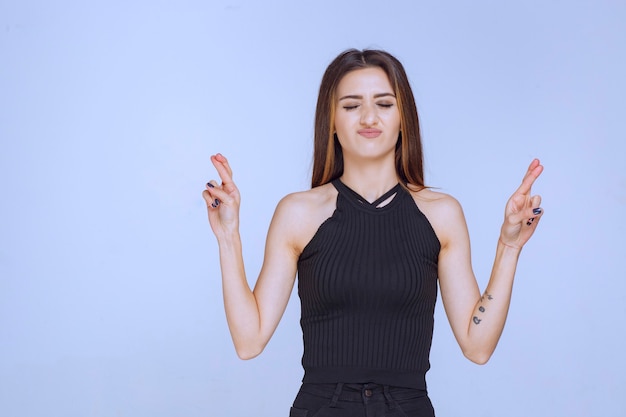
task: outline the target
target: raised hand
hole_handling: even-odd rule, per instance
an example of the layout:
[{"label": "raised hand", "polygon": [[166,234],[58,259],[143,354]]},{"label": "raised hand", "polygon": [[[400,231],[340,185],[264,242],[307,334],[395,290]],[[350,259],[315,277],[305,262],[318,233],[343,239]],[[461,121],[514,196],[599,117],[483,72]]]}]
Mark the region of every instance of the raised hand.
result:
[{"label": "raised hand", "polygon": [[237,232],[239,224],[240,193],[232,179],[232,170],[226,158],[222,154],[218,154],[211,156],[211,161],[215,167],[221,179],[221,185],[214,180],[209,181],[202,195],[207,205],[208,216],[211,227],[217,238],[225,237],[227,234]]},{"label": "raised hand", "polygon": [[537,195],[531,197],[531,190],[532,186],[535,181],[543,171],[543,167],[538,159],[534,159],[531,163],[526,173],[520,186],[509,199],[505,208],[505,219],[501,231],[500,241],[507,246],[521,249],[524,244],[530,239],[538,225],[540,219],[543,214],[543,210],[540,206],[541,202],[541,197]]}]

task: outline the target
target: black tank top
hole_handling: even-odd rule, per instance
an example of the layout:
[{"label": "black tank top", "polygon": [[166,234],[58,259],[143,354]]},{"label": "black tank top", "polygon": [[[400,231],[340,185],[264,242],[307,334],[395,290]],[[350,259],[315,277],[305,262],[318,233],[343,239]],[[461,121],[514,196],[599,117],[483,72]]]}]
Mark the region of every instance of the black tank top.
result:
[{"label": "black tank top", "polygon": [[[298,291],[301,302],[301,324],[304,342],[303,366],[305,371],[303,382],[316,383],[373,383],[421,389],[426,389],[425,375],[430,366],[429,358],[433,329],[433,317],[437,294],[437,265],[440,248],[440,243],[428,220],[418,208],[409,192],[399,184],[371,204],[337,179],[332,182],[338,192],[336,210],[319,228],[314,236],[304,249],[298,261]],[[393,200],[381,207],[376,207],[393,195]]]}]

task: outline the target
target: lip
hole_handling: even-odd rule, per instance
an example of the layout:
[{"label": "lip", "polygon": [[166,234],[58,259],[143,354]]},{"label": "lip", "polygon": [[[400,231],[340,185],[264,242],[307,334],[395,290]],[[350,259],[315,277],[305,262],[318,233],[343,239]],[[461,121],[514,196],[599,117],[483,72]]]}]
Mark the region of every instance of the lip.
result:
[{"label": "lip", "polygon": [[376,129],[361,129],[356,132],[360,135],[367,138],[376,138],[382,134],[382,130]]}]

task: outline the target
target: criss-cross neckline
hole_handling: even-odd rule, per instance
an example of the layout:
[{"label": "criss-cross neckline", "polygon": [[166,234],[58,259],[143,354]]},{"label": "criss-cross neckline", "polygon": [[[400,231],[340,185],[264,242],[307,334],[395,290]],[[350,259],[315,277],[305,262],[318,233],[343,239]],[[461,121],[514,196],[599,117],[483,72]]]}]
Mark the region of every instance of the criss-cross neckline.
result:
[{"label": "criss-cross neckline", "polygon": [[[339,192],[344,192],[350,200],[359,204],[359,206],[377,211],[389,207],[397,198],[397,194],[401,188],[401,184],[397,184],[371,203],[358,193],[344,183],[339,179],[335,179],[332,183]],[[391,198],[393,198],[387,204],[380,206],[383,202]]]}]

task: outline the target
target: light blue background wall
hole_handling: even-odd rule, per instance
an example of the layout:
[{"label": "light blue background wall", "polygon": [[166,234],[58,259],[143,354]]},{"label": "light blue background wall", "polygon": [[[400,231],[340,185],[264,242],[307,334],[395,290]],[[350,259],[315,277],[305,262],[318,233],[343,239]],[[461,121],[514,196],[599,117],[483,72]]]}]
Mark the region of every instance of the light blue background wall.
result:
[{"label": "light blue background wall", "polygon": [[544,196],[545,215],[538,232],[522,254],[508,324],[494,357],[482,368],[462,358],[440,306],[437,312],[429,388],[439,416],[626,416],[626,363],[625,359],[626,277],[624,271],[626,195],[624,111],[626,107],[626,4],[622,1],[433,2],[407,1],[15,1],[0,0],[0,416],[120,416],[137,417],[286,415],[302,375],[298,302],[294,297],[267,351],[251,362],[237,360],[224,319],[216,242],[208,227],[201,192],[207,180],[215,177],[208,155],[220,152],[230,157],[243,198],[241,235],[251,283],[259,270],[266,229],[277,201],[287,193],[308,188],[315,96],[323,70],[335,55],[347,47],[381,47],[395,54],[406,65],[421,112],[428,183],[456,196],[464,206],[472,238],[474,267],[483,289],[489,274],[504,205],[533,157],[540,157],[547,168],[534,190]]}]

